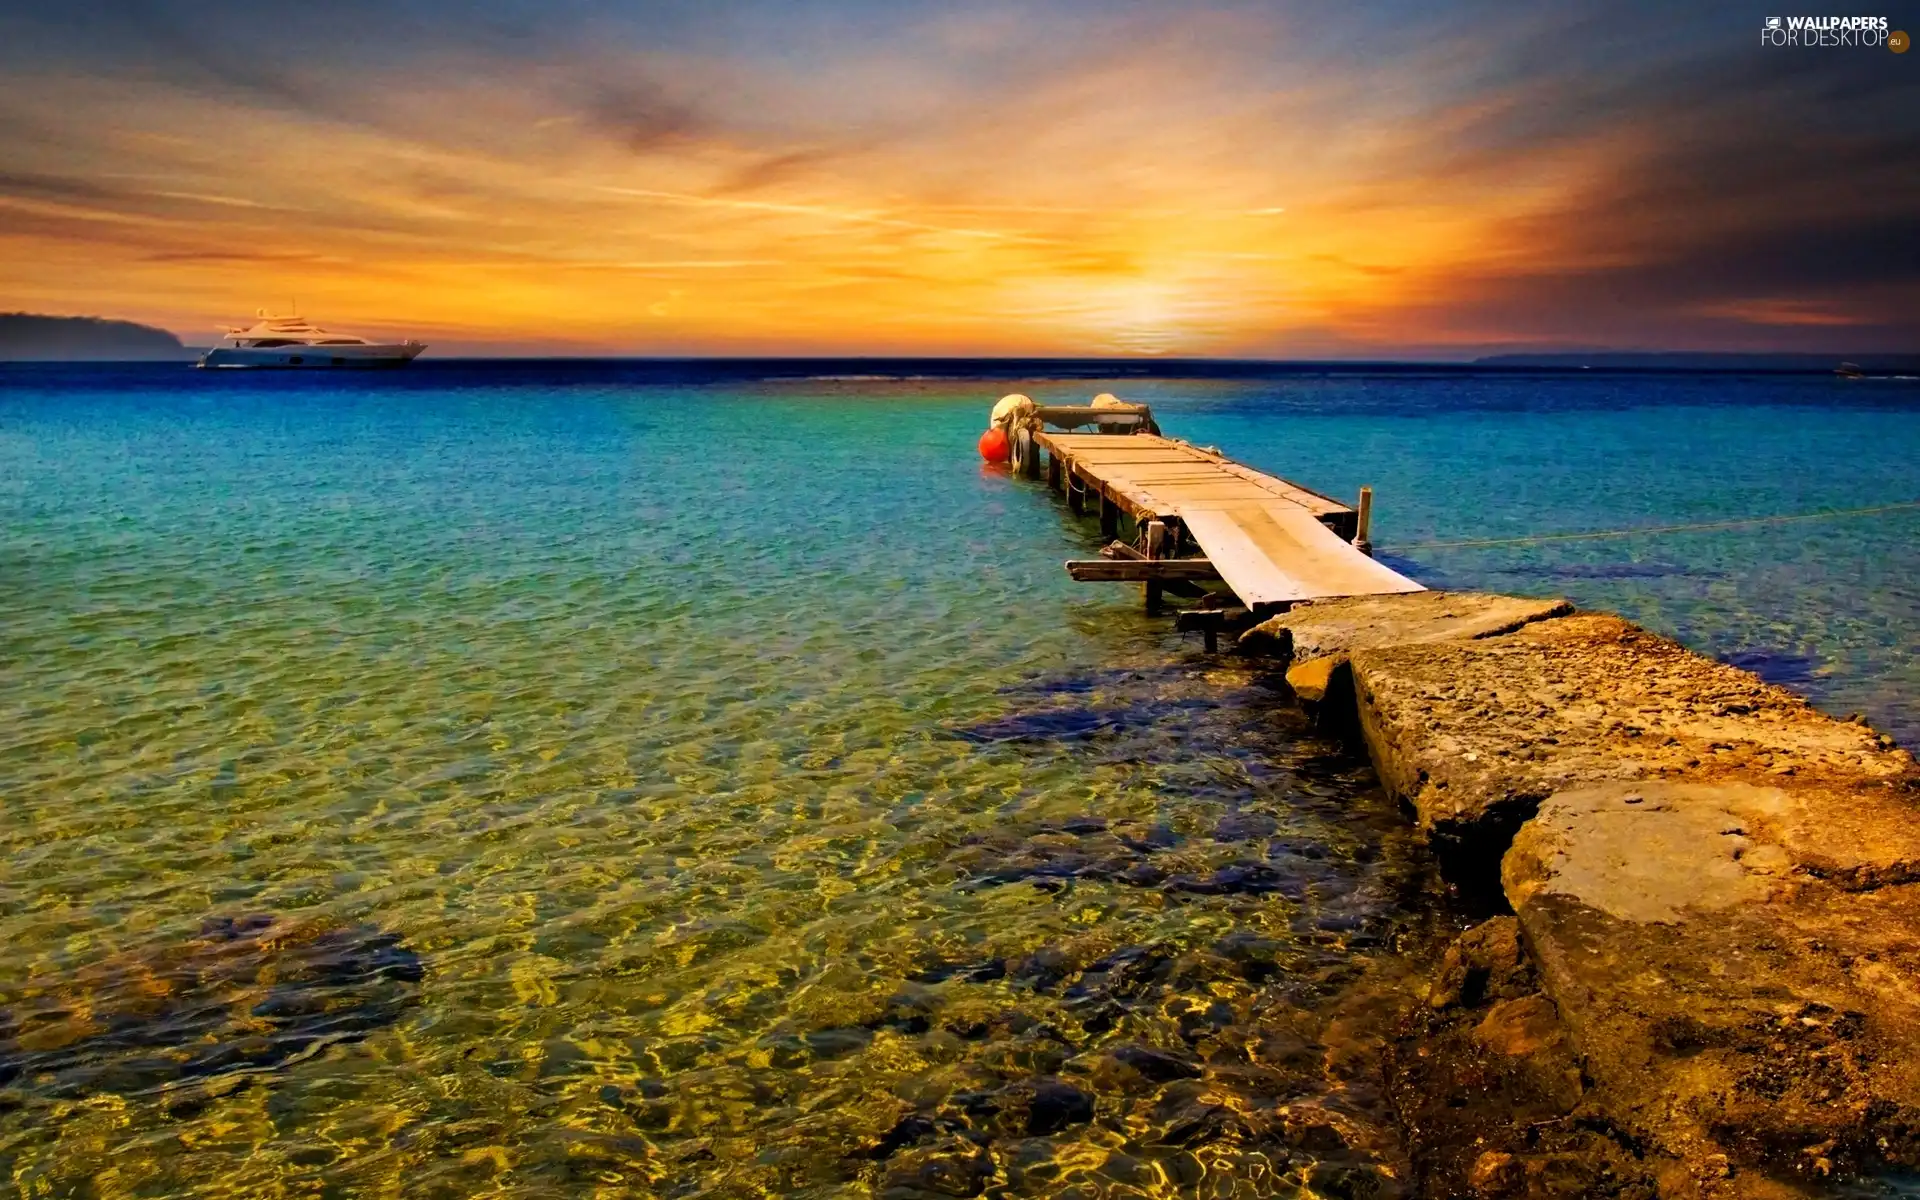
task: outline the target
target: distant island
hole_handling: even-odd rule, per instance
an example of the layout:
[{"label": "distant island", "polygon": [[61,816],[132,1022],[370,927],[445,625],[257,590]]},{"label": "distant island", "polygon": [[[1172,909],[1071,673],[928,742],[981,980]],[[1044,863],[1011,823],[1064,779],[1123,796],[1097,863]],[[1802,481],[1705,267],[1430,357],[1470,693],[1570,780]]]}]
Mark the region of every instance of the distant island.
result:
[{"label": "distant island", "polygon": [[1588,368],[1603,370],[1650,370],[1781,371],[1785,372],[1832,371],[1846,361],[1869,373],[1910,372],[1920,369],[1920,355],[1879,353],[1836,354],[1625,351],[1566,351],[1546,353],[1505,353],[1473,359],[1473,365],[1500,367]]},{"label": "distant island", "polygon": [[0,361],[181,360],[193,357],[194,352],[168,331],[132,322],[94,317],[65,317],[23,313],[0,313]]}]

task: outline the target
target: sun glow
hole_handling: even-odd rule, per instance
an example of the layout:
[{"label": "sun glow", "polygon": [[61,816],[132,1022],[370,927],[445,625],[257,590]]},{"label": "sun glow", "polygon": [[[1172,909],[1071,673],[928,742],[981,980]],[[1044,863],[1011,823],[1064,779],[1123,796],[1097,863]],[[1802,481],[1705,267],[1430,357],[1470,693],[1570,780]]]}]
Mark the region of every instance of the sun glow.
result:
[{"label": "sun glow", "polygon": [[[291,293],[325,319],[383,336],[417,335],[444,351],[720,353],[931,353],[1356,354],[1587,333],[1589,311],[1620,324],[1817,330],[1873,320],[1890,300],[1801,293],[1772,280],[1682,299],[1664,319],[1618,284],[1588,289],[1581,280],[1611,275],[1659,289],[1662,258],[1766,220],[1750,198],[1716,211],[1681,192],[1650,222],[1632,189],[1662,186],[1666,126],[1569,121],[1542,136],[1565,80],[1524,74],[1489,85],[1459,48],[1440,41],[1398,59],[1389,86],[1340,46],[1316,48],[1284,18],[1212,13],[1040,26],[986,14],[930,18],[880,39],[786,48],[637,49],[612,35],[534,55],[472,45],[266,70],[213,57],[105,78],[22,59],[0,84],[0,307],[144,319],[195,338]],[[1850,204],[1891,194],[1862,184]]]}]

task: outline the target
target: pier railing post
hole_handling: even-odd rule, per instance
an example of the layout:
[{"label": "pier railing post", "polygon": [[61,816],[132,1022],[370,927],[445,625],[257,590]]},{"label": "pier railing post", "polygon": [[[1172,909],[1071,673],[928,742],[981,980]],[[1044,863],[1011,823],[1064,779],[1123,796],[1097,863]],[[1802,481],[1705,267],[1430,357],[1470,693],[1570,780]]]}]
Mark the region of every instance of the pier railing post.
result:
[{"label": "pier railing post", "polygon": [[[1146,523],[1143,536],[1145,553],[1148,560],[1156,560],[1165,556],[1166,531],[1165,524],[1158,520],[1151,520]],[[1143,585],[1145,611],[1150,614],[1157,614],[1162,606],[1163,592],[1161,580],[1148,580]]]},{"label": "pier railing post", "polygon": [[1371,557],[1373,552],[1370,527],[1372,510],[1373,490],[1370,486],[1360,487],[1357,509],[1356,531],[1353,543],[1357,549]]}]

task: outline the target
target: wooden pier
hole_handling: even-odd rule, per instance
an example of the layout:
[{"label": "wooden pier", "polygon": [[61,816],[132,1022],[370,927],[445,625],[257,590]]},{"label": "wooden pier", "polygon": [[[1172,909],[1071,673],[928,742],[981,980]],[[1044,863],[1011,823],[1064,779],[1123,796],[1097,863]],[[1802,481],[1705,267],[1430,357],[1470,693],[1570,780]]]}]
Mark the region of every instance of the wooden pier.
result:
[{"label": "wooden pier", "polygon": [[[1145,406],[1089,408],[1036,407],[1015,419],[1012,436],[1015,473],[1048,480],[1076,512],[1096,511],[1109,544],[1103,559],[1067,562],[1068,573],[1080,580],[1138,581],[1146,584],[1149,607],[1157,606],[1164,583],[1214,579],[1224,582],[1250,614],[1272,614],[1304,601],[1422,591],[1424,587],[1375,561],[1368,551],[1364,492],[1360,511],[1304,487],[1234,462],[1218,452],[1160,435]],[[1091,424],[1100,432],[1071,432]],[[1132,536],[1122,541],[1123,521]]]},{"label": "wooden pier", "polygon": [[[1533,1182],[1548,1163],[1582,1193],[1721,1200],[1812,1194],[1856,1176],[1920,1168],[1920,1072],[1912,1067],[1920,1017],[1920,764],[1857,716],[1838,721],[1791,692],[1606,613],[1577,611],[1570,601],[1427,590],[1369,557],[1369,492],[1354,507],[1160,434],[1144,406],[1044,409],[1019,396],[1002,399],[992,422],[1010,440],[1016,474],[1050,481],[1077,513],[1097,512],[1106,542],[1103,559],[1066,564],[1075,579],[1128,580],[1193,593],[1196,581],[1224,582],[1244,607],[1213,591],[1178,619],[1209,639],[1272,610],[1240,648],[1276,668],[1325,732],[1344,732],[1364,745],[1383,790],[1413,816],[1448,882],[1490,916],[1448,946],[1421,1022],[1401,1029],[1406,1051],[1387,1056],[1381,1081],[1407,1127],[1430,1131],[1408,1146],[1425,1195],[1487,1194],[1485,1180]],[[1531,1119],[1514,1123],[1507,1100],[1522,1088]],[[1489,1056],[1488,1029],[1514,1044]]]}]

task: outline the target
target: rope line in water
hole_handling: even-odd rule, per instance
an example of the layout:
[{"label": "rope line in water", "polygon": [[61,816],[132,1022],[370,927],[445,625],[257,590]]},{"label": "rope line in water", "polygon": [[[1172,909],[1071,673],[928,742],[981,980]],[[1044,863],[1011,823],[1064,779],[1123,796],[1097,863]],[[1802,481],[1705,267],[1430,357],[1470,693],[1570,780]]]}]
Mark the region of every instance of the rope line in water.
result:
[{"label": "rope line in water", "polygon": [[1534,535],[1508,538],[1487,538],[1440,541],[1392,546],[1393,552],[1532,544],[1563,541],[1621,538],[1647,535],[1716,530],[1777,524],[1853,517],[1920,508],[1920,500],[1860,508],[1764,517],[1733,519],[1710,522],[1640,527],[1612,530]]}]

